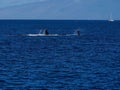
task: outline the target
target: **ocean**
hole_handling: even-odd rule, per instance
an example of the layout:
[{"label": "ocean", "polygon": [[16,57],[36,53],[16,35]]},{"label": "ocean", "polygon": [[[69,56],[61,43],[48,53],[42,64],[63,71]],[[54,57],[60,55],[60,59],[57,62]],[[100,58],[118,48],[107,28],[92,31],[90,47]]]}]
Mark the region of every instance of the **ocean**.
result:
[{"label": "ocean", "polygon": [[[0,90],[120,90],[120,21],[116,21],[112,22],[103,20],[0,20]],[[35,37],[27,36],[27,34],[31,34],[38,33],[42,29],[48,29],[48,32],[52,34],[59,34],[62,36],[37,36]],[[65,36],[65,34],[73,34],[76,29],[80,29],[80,36]]]}]

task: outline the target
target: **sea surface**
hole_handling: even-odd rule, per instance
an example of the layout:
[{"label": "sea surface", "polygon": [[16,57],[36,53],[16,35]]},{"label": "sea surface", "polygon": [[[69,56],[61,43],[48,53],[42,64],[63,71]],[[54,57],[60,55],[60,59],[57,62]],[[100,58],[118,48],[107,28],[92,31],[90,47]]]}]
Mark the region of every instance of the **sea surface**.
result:
[{"label": "sea surface", "polygon": [[[112,22],[101,20],[102,21],[96,20],[0,20],[0,90],[120,90],[120,21],[116,21]],[[59,34],[62,36],[42,36],[32,37],[26,35],[31,34],[38,33],[42,29],[48,29],[48,32],[52,34]],[[79,29],[81,34],[80,36],[64,36],[67,34],[73,34],[76,29]]]}]

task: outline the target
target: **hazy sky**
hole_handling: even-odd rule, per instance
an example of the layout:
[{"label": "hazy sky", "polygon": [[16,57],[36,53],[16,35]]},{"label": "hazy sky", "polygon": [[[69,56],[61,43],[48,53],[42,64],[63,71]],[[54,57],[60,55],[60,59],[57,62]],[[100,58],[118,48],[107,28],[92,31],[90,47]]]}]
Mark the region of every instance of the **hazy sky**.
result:
[{"label": "hazy sky", "polygon": [[112,14],[113,18],[116,19],[120,19],[120,11],[119,13],[120,5],[120,0],[0,0],[0,19],[18,19],[26,19],[24,18],[33,19],[105,19],[109,18],[109,15]]},{"label": "hazy sky", "polygon": [[46,0],[0,0],[0,7],[7,7],[16,5],[20,5],[34,2],[39,2],[44,1]]}]

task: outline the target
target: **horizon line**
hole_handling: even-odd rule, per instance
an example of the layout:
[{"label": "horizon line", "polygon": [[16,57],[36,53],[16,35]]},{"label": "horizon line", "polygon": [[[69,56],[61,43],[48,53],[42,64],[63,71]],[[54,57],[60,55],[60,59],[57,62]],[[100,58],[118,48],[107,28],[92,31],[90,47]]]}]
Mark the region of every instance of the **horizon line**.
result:
[{"label": "horizon line", "polygon": [[[109,19],[23,19],[25,18],[21,19],[17,18],[19,19],[0,19],[1,20],[79,20],[77,21],[82,20],[87,20],[90,21],[88,20],[98,21],[96,20],[103,21],[109,21]],[[120,19],[116,19],[113,21],[120,21]]]}]

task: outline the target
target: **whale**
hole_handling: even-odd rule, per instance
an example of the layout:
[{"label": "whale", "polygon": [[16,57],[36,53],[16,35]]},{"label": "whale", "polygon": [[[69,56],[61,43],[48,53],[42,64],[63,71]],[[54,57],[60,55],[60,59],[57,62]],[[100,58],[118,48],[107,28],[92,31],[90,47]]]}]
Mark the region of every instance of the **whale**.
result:
[{"label": "whale", "polygon": [[27,36],[33,36],[31,37],[40,36],[80,36],[80,32],[81,31],[77,30],[72,34],[66,34],[62,35],[58,34],[49,34],[49,31],[48,33],[47,29],[43,30],[39,30],[41,31],[37,34],[27,34]]}]

